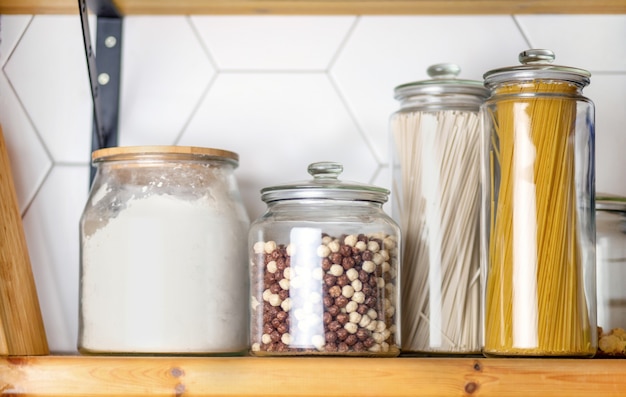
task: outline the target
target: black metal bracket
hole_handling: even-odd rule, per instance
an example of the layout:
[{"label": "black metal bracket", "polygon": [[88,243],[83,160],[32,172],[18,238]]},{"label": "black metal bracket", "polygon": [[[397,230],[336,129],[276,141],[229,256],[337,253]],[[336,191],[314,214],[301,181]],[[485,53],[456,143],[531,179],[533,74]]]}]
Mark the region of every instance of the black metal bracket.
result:
[{"label": "black metal bracket", "polygon": [[[122,17],[110,0],[78,0],[85,50],[94,110],[94,124],[92,132],[91,152],[102,148],[117,146],[118,140],[119,98],[121,74]],[[93,50],[89,26],[88,9],[93,10],[97,16],[96,50]],[[92,166],[90,180],[93,181],[95,170]]]}]

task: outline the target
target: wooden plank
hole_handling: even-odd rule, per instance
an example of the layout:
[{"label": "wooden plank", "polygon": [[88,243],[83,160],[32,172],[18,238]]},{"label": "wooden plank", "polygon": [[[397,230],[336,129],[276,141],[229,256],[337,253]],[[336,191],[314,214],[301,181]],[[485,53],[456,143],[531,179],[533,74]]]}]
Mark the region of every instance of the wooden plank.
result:
[{"label": "wooden plank", "polygon": [[[224,14],[257,15],[261,14],[290,15],[302,14],[307,15],[397,15],[496,14],[615,14],[626,13],[626,0],[112,0],[123,15],[153,15]],[[0,14],[73,14],[78,12],[76,0],[0,0]]]},{"label": "wooden plank", "polygon": [[482,396],[518,396],[541,395],[577,397],[591,395],[626,396],[626,359],[555,359],[453,358],[347,358],[313,357],[264,358],[254,357],[124,357],[42,356],[0,359],[0,393],[15,396],[173,396],[296,396],[414,396],[418,395],[439,396],[461,395]]}]

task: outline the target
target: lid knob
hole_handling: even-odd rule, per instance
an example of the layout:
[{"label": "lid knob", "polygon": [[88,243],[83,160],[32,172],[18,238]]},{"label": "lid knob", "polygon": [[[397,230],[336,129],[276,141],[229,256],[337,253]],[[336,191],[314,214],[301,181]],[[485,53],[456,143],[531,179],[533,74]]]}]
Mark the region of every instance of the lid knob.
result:
[{"label": "lid knob", "polygon": [[530,49],[525,51],[524,51],[519,54],[519,61],[524,64],[550,63],[552,63],[555,59],[555,55],[553,51],[545,49]]},{"label": "lid knob", "polygon": [[453,79],[457,77],[460,73],[461,69],[458,65],[450,63],[441,63],[430,66],[427,70],[427,73],[431,78],[436,79]]},{"label": "lid knob", "polygon": [[318,162],[308,165],[308,173],[314,177],[314,179],[338,179],[339,174],[341,174],[343,170],[343,166],[339,163],[333,162]]}]

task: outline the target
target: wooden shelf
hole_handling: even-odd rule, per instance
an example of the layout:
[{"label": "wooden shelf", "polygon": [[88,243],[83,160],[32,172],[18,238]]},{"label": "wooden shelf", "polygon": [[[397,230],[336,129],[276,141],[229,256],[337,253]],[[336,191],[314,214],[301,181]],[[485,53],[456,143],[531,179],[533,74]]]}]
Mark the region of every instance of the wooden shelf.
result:
[{"label": "wooden shelf", "polygon": [[388,358],[289,357],[273,358],[243,357],[104,357],[82,356],[31,356],[0,359],[0,395],[23,396],[174,396],[326,396],[449,396],[453,395],[480,396],[566,396],[570,397],[596,395],[609,396],[626,396],[626,359],[613,359],[467,358],[416,358],[410,357]]},{"label": "wooden shelf", "polygon": [[[342,14],[371,15],[377,14],[400,15],[483,14],[611,14],[626,13],[626,0],[404,0],[106,0],[113,3],[122,15],[150,15],[227,14],[273,14],[338,15]],[[0,14],[72,14],[78,12],[77,0],[0,0]],[[91,0],[96,4],[105,0]]]}]

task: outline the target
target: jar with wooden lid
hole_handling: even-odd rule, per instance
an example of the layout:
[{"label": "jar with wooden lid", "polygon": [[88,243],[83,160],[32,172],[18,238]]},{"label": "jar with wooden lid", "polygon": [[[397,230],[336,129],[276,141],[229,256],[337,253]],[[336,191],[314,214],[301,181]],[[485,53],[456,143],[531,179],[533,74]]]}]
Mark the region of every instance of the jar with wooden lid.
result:
[{"label": "jar with wooden lid", "polygon": [[375,186],[339,180],[343,168],[340,164],[331,162],[312,163],[307,169],[314,179],[261,189],[261,198],[268,205],[265,213],[251,224],[249,236],[250,272],[251,276],[251,354],[257,356],[292,355],[322,355],[390,357],[399,355],[399,263],[400,235],[398,226],[381,208],[388,198],[389,190]]},{"label": "jar with wooden lid", "polygon": [[85,354],[168,354],[185,355],[244,354],[248,345],[248,289],[247,244],[248,216],[243,206],[234,172],[238,164],[238,154],[214,148],[170,146],[107,147],[91,154],[96,173],[80,223],[80,309],[78,349]]},{"label": "jar with wooden lid", "polygon": [[598,349],[598,356],[617,357],[626,358],[626,197],[606,194],[598,194],[596,198],[596,247],[597,269],[597,317],[599,338]]},{"label": "jar with wooden lid", "polygon": [[460,67],[452,63],[431,65],[427,71],[430,79],[403,84],[394,89],[395,98],[400,102],[400,109],[392,115],[390,122],[392,155],[392,216],[400,225],[403,237],[402,274],[403,287],[401,292],[402,314],[402,352],[421,354],[481,354],[481,292],[479,242],[480,218],[480,147],[481,127],[479,109],[489,93],[481,81],[459,79]]},{"label": "jar with wooden lid", "polygon": [[491,70],[484,74],[485,85],[491,92],[482,108],[485,131],[483,159],[483,185],[482,260],[485,276],[485,321],[484,354],[490,356],[548,356],[591,357],[596,353],[597,343],[596,315],[595,217],[594,104],[581,92],[590,82],[590,73],[582,69],[552,64],[555,58],[553,51],[532,48],[519,54],[521,65]]}]

